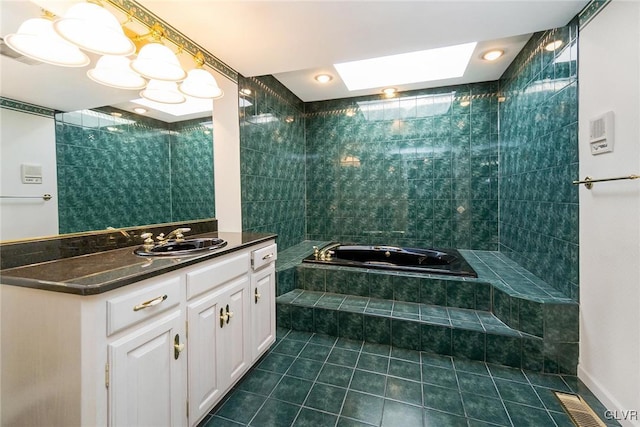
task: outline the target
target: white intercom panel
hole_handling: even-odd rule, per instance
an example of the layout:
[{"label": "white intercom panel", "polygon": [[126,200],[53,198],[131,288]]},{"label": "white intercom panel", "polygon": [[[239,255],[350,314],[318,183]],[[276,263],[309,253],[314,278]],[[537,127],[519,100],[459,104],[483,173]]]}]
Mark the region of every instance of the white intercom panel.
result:
[{"label": "white intercom panel", "polygon": [[42,165],[25,164],[21,164],[21,168],[22,184],[42,184]]},{"label": "white intercom panel", "polygon": [[612,110],[589,121],[589,142],[592,156],[593,155],[601,154],[613,151],[614,135],[614,114]]}]

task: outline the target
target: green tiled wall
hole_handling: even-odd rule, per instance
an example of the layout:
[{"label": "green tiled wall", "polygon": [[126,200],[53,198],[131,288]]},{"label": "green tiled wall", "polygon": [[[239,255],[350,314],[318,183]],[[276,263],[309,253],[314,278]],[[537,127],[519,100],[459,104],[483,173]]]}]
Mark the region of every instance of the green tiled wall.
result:
[{"label": "green tiled wall", "polygon": [[[570,183],[578,177],[577,110],[577,38],[578,32],[576,19],[568,26],[535,34],[500,79],[500,92],[506,98],[500,107],[500,250],[566,295],[576,300],[578,296],[578,189]],[[543,48],[553,40],[562,40],[562,46],[553,53]]]},{"label": "green tiled wall", "polygon": [[114,108],[55,114],[59,204],[59,232],[66,233],[104,229],[109,226],[121,227],[214,217],[213,154],[213,129],[200,124],[201,120],[170,124],[120,111],[122,116],[117,118],[110,115]]},{"label": "green tiled wall", "polygon": [[305,239],[305,148],[304,144],[305,138],[303,114],[304,108],[302,102],[283,86],[274,77],[249,78],[239,77],[239,89],[250,89],[250,96],[241,92],[240,125],[242,224],[243,231],[266,232],[277,233],[279,250],[283,250]]},{"label": "green tiled wall", "polygon": [[171,187],[172,221],[179,221],[209,218],[214,217],[215,201],[213,159],[213,130],[211,120],[196,119],[188,121],[179,122],[172,125],[171,144]]},{"label": "green tiled wall", "polygon": [[332,240],[344,242],[396,244],[406,246],[467,248],[498,250],[498,220],[497,216],[498,126],[497,82],[484,83],[405,92],[392,99],[375,96],[318,102],[306,104],[307,184],[307,238],[314,240]]}]

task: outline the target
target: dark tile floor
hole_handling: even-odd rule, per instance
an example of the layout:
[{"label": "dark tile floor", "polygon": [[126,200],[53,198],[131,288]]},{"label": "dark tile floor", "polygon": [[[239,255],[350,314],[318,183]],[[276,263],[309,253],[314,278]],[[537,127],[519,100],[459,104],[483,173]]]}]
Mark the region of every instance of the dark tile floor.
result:
[{"label": "dark tile floor", "polygon": [[547,375],[473,361],[413,351],[304,332],[278,329],[278,340],[269,352],[201,423],[200,427],[225,426],[257,426],[262,427],[309,426],[316,427],[331,426],[348,427],[364,426],[402,427],[425,426],[458,426],[573,427],[572,423],[555,397],[553,390],[580,394],[601,417],[606,409],[576,377]]}]

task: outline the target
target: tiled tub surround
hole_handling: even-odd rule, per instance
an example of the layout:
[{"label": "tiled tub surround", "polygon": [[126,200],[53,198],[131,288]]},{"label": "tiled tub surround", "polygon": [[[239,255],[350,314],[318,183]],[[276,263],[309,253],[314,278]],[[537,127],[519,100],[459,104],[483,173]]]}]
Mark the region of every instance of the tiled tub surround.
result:
[{"label": "tiled tub surround", "polygon": [[431,247],[498,250],[498,185],[498,122],[497,81],[400,93],[396,98],[387,99],[379,96],[371,96],[309,103],[305,104],[307,165],[307,238],[311,240],[330,240],[348,244],[384,244],[405,247]]},{"label": "tiled tub surround", "polygon": [[[568,26],[535,34],[500,79],[500,94],[506,98],[500,107],[500,250],[526,268],[532,271],[550,285],[574,299],[578,300],[578,188],[570,183],[578,177],[577,107],[577,59],[578,25],[577,19]],[[562,41],[561,48],[551,53],[543,48],[553,40]]]},{"label": "tiled tub surround", "polygon": [[[242,231],[278,233],[278,249],[285,249],[305,240],[305,138],[303,114],[304,108],[302,102],[271,76],[254,78],[239,77],[241,103],[240,129],[242,224]],[[251,90],[250,95],[245,94],[242,90]]]},{"label": "tiled tub surround", "polygon": [[574,425],[555,397],[554,391],[579,394],[608,426],[619,426],[618,422],[605,419],[606,409],[576,376],[544,374],[461,358],[403,349],[386,345],[293,330],[279,329],[276,343],[265,357],[201,423],[200,427],[225,426],[365,427],[369,426],[402,427],[455,427],[503,426],[516,427],[570,427]]},{"label": "tiled tub surround", "polygon": [[578,305],[500,253],[467,250],[461,252],[479,275],[477,279],[405,273],[391,273],[371,270],[301,264],[294,268],[279,269],[278,281],[285,280],[286,285],[279,285],[277,303],[277,320],[280,327],[332,335],[410,349],[462,357],[542,372],[575,374],[577,363],[578,321]]},{"label": "tiled tub surround", "polygon": [[[213,177],[213,131],[211,127],[211,117],[175,123],[166,123],[109,107],[98,109],[56,114],[56,151],[59,197],[59,233],[71,233],[104,229],[108,226],[121,227],[210,218],[215,216],[215,199]],[[110,116],[112,112],[121,113],[120,117]]]}]

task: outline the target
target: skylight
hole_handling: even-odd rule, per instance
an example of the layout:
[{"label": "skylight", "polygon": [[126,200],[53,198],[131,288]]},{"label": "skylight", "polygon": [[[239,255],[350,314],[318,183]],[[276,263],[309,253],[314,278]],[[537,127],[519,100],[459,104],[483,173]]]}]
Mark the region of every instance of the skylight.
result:
[{"label": "skylight", "polygon": [[364,89],[447,79],[463,76],[477,42],[463,44],[440,48],[387,56],[358,61],[347,62],[333,65],[350,91]]}]

